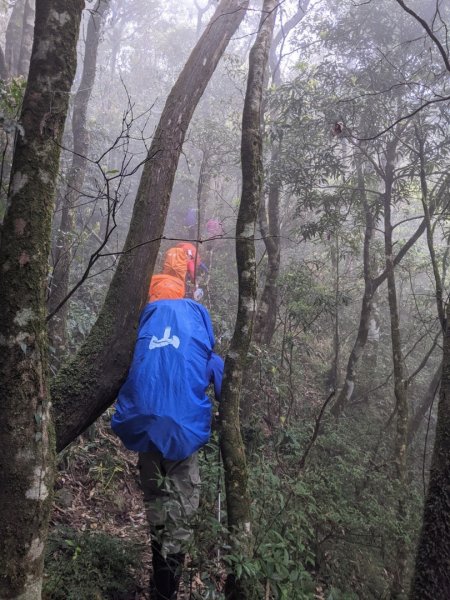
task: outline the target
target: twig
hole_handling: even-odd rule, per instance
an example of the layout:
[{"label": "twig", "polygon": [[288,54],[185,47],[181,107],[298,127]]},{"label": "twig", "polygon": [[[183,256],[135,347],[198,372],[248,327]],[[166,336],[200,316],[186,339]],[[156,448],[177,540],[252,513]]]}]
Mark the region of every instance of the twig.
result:
[{"label": "twig", "polygon": [[333,397],[334,397],[336,390],[332,390],[322,406],[320,411],[317,417],[312,437],[307,446],[298,464],[300,469],[304,468],[306,460],[313,445],[318,436],[320,428],[321,420],[326,408]]}]

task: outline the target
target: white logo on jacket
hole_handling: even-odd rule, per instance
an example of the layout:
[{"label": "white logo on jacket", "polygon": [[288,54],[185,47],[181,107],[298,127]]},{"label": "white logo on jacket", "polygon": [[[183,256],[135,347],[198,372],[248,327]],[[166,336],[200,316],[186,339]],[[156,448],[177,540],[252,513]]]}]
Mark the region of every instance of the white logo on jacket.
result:
[{"label": "white logo on jacket", "polygon": [[166,346],[171,345],[176,349],[180,346],[180,339],[174,335],[170,338],[171,331],[171,327],[165,327],[163,338],[159,339],[155,336],[152,336],[149,346],[150,350],[157,348],[161,348]]}]

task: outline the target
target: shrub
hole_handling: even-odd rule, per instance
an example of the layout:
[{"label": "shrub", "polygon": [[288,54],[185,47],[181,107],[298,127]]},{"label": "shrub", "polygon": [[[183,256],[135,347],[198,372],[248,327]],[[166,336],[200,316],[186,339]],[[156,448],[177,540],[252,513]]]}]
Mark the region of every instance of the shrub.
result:
[{"label": "shrub", "polygon": [[47,547],[46,568],[43,596],[46,600],[92,600],[97,599],[128,600],[135,597],[137,587],[134,576],[134,571],[139,566],[141,550],[137,545],[100,532],[77,532],[68,528],[58,528],[50,534]]}]

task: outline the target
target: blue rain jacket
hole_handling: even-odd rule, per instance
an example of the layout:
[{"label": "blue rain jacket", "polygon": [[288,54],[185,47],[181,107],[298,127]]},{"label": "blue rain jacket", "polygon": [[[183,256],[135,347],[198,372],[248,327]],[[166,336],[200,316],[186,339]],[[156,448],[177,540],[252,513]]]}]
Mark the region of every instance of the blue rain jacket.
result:
[{"label": "blue rain jacket", "polygon": [[207,442],[210,434],[211,404],[206,394],[206,390],[210,382],[214,382],[216,396],[220,394],[223,366],[223,360],[213,353],[214,337],[209,313],[203,306],[189,299],[161,300],[147,304],[141,315],[133,359],[128,376],[119,393],[115,413],[112,419],[112,428],[128,449],[141,452],[157,449],[168,460],[181,460],[189,456]]}]

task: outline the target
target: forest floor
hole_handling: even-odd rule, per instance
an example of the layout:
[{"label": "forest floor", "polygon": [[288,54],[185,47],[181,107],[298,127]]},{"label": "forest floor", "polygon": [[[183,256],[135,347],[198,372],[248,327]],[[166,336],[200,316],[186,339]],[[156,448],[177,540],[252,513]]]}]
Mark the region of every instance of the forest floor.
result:
[{"label": "forest floor", "polygon": [[[46,600],[149,600],[149,586],[151,559],[151,549],[149,530],[146,519],[137,465],[137,453],[126,450],[120,440],[111,431],[109,426],[110,416],[108,411],[86,432],[59,455],[54,502],[49,534],[49,550],[46,563],[46,579],[50,581],[49,591],[42,596]],[[184,574],[190,581],[189,587],[199,598],[203,584],[195,570],[189,569],[189,555]],[[225,578],[225,571],[220,567],[216,576],[217,586],[222,588]],[[179,600],[187,600],[192,597],[181,582]],[[101,544],[97,541],[96,534],[103,539]]]},{"label": "forest floor", "polygon": [[145,600],[149,598],[149,567],[151,563],[150,540],[139,483],[137,465],[137,454],[126,450],[118,438],[111,433],[108,426],[104,420],[99,420],[95,427],[82,436],[65,451],[60,458],[50,533],[61,528],[69,528],[77,532],[102,532],[113,538],[125,540],[136,544],[142,551],[140,566],[134,573],[136,587],[127,599],[121,596],[120,600]]},{"label": "forest floor", "polygon": [[[137,466],[137,454],[126,450],[119,439],[111,431],[109,425],[110,416],[107,412],[97,423],[59,456],[58,474],[55,486],[55,495],[49,535],[49,550],[46,563],[47,590],[43,595],[43,600],[149,600],[149,586],[151,559],[149,528],[146,519]],[[185,579],[191,578],[189,587],[196,593],[192,594],[181,586],[178,600],[189,600],[193,597],[201,597],[204,585],[195,569],[189,569],[189,556],[185,571]],[[214,570],[215,590],[213,597],[222,597],[221,592],[225,579],[225,569],[216,565]],[[314,596],[318,600],[325,600],[319,585]],[[211,548],[215,555],[215,545],[212,541]]]}]

